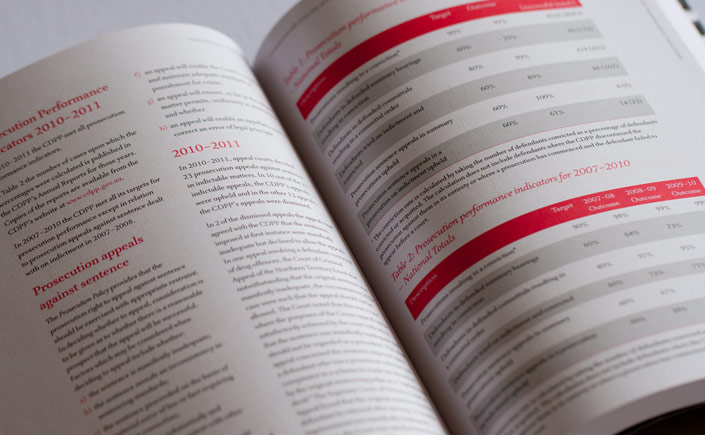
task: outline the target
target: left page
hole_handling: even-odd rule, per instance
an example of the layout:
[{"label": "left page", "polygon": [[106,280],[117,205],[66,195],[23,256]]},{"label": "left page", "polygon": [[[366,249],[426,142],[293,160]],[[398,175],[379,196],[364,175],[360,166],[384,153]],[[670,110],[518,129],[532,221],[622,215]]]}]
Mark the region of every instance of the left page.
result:
[{"label": "left page", "polygon": [[2,218],[0,272],[3,294],[0,304],[0,434],[199,434],[372,432],[384,429],[408,433],[439,433],[443,431],[427,398],[241,54],[232,41],[217,32],[195,26],[163,25],[131,30],[97,40],[41,62],[0,81],[0,214]]}]

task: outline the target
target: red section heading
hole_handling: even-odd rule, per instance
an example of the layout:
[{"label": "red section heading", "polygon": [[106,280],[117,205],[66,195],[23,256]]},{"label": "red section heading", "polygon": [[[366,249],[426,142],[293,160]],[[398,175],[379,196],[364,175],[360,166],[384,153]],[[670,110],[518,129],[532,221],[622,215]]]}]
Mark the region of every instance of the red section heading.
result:
[{"label": "red section heading", "polygon": [[308,87],[297,102],[297,107],[305,120],[314,108],[323,96],[352,72],[375,57],[407,41],[439,29],[465,22],[483,18],[512,13],[577,7],[582,6],[578,0],[502,0],[500,1],[486,1],[471,3],[442,10],[412,19],[382,32],[359,44],[344,54],[325,69]]},{"label": "red section heading", "polygon": [[[699,178],[690,178],[644,184],[586,195],[544,207],[520,216],[495,227],[463,245],[443,260],[428,273],[413,290],[405,302],[413,318],[417,319],[421,312],[442,289],[454,279],[483,258],[500,249],[525,237],[563,223],[596,214],[646,204],[667,201],[683,198],[705,196],[705,190]],[[599,197],[599,201],[593,199]]]}]

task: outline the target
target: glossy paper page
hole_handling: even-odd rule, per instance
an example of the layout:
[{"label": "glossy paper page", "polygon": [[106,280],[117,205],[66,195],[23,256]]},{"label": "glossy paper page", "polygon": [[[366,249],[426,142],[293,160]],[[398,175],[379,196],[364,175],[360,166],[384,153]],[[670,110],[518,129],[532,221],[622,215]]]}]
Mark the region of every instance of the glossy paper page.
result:
[{"label": "glossy paper page", "polygon": [[224,36],[205,27],[163,24],[114,34],[50,58],[0,81],[0,97],[4,108],[0,116],[0,213],[3,219],[0,260],[3,296],[0,303],[1,433],[122,434],[204,434],[373,432],[383,427],[406,432],[438,433],[442,430],[429,402],[237,46]]},{"label": "glossy paper page", "polygon": [[[705,74],[656,2],[642,1],[384,1],[304,1],[280,22],[260,51],[255,70],[311,170],[364,271],[453,433],[564,433],[569,430],[619,430],[654,415],[705,399],[693,391],[702,386],[705,248],[705,198],[701,124]],[[694,389],[671,390],[690,383]]]}]

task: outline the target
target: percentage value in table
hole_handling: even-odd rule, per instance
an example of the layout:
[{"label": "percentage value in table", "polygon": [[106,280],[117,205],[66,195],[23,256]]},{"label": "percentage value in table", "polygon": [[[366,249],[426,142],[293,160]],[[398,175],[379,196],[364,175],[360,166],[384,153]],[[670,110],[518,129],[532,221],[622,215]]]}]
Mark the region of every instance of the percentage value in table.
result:
[{"label": "percentage value in table", "polygon": [[620,100],[620,104],[621,106],[640,105],[644,103],[644,100],[639,98],[630,98],[628,99]]},{"label": "percentage value in table", "polygon": [[644,317],[635,317],[637,318],[630,319],[630,323],[633,324],[637,324],[641,323],[646,322],[646,318]]},{"label": "percentage value in table", "polygon": [[599,270],[608,268],[613,266],[614,265],[610,262],[605,262],[596,265]]}]

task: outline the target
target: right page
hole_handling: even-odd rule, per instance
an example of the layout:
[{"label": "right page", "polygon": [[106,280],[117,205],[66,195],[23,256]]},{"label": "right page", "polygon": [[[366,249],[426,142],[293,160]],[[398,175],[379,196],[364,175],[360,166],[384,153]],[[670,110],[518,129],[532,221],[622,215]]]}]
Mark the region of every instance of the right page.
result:
[{"label": "right page", "polygon": [[312,1],[301,2],[278,25],[260,50],[255,69],[352,247],[359,262],[453,433],[548,433],[616,431],[662,413],[705,400],[705,201],[701,106],[705,92],[705,73],[655,1],[557,1],[517,0],[472,2],[404,0]]}]

